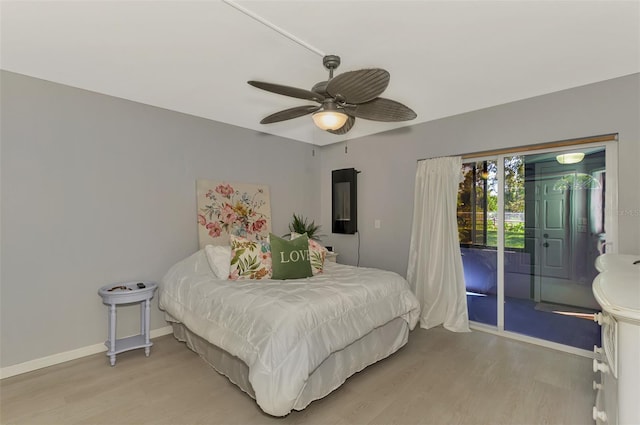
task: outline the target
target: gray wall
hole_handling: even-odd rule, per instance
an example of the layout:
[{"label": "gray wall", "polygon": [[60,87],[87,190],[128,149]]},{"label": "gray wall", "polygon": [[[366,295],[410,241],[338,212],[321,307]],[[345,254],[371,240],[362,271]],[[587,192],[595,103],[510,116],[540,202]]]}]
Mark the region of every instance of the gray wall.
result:
[{"label": "gray wall", "polygon": [[[620,231],[618,250],[623,253],[640,253],[640,180],[638,173],[640,158],[640,73],[628,76],[442,119],[322,148],[322,223],[324,228],[331,229],[331,170],[354,167],[362,172],[358,177],[358,209],[360,248],[360,265],[384,268],[406,275],[412,218],[414,181],[417,159],[462,154],[501,148],[520,146],[619,132],[619,202],[618,215]],[[356,264],[358,257],[358,236],[331,234],[325,241],[339,253],[338,262]],[[380,230],[373,227],[375,219],[381,220]]]},{"label": "gray wall", "polygon": [[[1,249],[0,360],[3,367],[103,342],[107,332],[107,310],[96,293],[99,287],[109,283],[145,279],[158,281],[172,264],[197,250],[195,183],[196,178],[267,184],[270,188],[274,232],[285,233],[292,213],[299,212],[319,222],[319,155],[312,156],[313,146],[7,72],[2,72],[1,135]],[[138,307],[126,307],[118,311],[118,336],[137,334],[139,324]],[[166,327],[155,298],[150,329]]]}]

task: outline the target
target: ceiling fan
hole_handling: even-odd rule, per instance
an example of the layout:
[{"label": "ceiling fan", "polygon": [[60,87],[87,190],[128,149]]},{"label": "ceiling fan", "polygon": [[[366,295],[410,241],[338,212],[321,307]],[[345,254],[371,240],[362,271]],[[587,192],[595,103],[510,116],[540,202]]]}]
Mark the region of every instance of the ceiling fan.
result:
[{"label": "ceiling fan", "polygon": [[312,113],[314,122],[318,127],[331,133],[339,135],[347,133],[353,126],[356,118],[386,122],[394,122],[411,120],[417,117],[415,111],[400,103],[392,100],[379,97],[389,84],[390,74],[386,70],[378,68],[364,69],[342,73],[334,78],[332,73],[340,64],[340,57],[335,55],[328,55],[323,57],[323,66],[329,70],[329,80],[316,83],[311,90],[307,90],[288,86],[257,81],[248,81],[248,84],[260,89],[287,96],[317,102],[319,105],[307,105],[294,107],[271,114],[260,121],[262,125],[296,118]]}]

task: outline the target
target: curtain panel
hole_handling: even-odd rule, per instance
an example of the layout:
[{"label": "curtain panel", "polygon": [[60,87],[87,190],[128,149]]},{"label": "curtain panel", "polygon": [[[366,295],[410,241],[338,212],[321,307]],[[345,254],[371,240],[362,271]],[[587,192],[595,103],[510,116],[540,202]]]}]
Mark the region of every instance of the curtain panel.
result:
[{"label": "curtain panel", "polygon": [[457,202],[458,186],[462,177],[462,157],[447,157],[423,160],[418,163],[415,182],[414,208],[409,260],[407,272],[407,279],[421,304],[420,326],[425,329],[441,325],[450,331],[461,332],[469,332],[466,292],[457,223]]}]

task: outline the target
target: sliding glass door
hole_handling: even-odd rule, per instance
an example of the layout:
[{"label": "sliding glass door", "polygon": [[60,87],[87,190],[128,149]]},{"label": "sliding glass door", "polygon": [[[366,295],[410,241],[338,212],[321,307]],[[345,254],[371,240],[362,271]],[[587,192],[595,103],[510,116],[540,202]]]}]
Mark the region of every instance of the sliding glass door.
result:
[{"label": "sliding glass door", "polygon": [[498,287],[497,276],[497,193],[497,162],[493,160],[481,160],[463,164],[463,174],[464,178],[459,187],[457,215],[460,244],[463,261],[468,303],[469,319],[481,323],[496,326],[498,320],[496,304]]},{"label": "sliding glass door", "polygon": [[458,223],[465,276],[470,321],[493,327],[497,330],[586,350],[599,342],[599,326],[591,320],[598,307],[592,294],[591,285],[596,273],[594,261],[606,236],[605,225],[607,190],[607,151],[605,145],[574,148],[579,154],[572,162],[561,157],[569,151],[551,150],[504,155],[468,161],[463,165],[464,181],[460,184],[458,203]]}]

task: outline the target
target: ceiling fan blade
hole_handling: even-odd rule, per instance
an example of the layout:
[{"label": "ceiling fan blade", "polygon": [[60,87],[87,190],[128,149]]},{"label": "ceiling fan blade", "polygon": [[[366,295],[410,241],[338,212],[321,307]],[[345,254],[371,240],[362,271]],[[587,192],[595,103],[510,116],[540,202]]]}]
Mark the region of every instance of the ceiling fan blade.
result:
[{"label": "ceiling fan blade", "polygon": [[370,101],[378,97],[385,90],[389,83],[390,75],[386,70],[378,68],[373,68],[347,72],[340,74],[329,81],[325,90],[333,97],[351,104],[358,104]]},{"label": "ceiling fan blade", "polygon": [[318,110],[321,108],[321,105],[305,105],[307,106],[302,106],[291,108],[277,112],[266,117],[259,122],[262,124],[266,124],[278,122],[295,118],[309,114]]},{"label": "ceiling fan blade", "polygon": [[355,122],[355,117],[351,116],[350,115],[344,125],[340,128],[336,130],[325,130],[333,134],[339,135],[346,134],[353,126]]},{"label": "ceiling fan blade", "polygon": [[308,90],[287,86],[263,82],[257,81],[248,81],[248,84],[260,89],[278,94],[296,98],[308,100],[312,100],[321,103],[326,98],[320,94]]},{"label": "ceiling fan blade", "polygon": [[368,102],[356,105],[344,105],[345,111],[349,114],[359,118],[376,121],[389,122],[405,121],[414,119],[418,116],[413,110],[398,102],[389,99],[381,98],[377,98]]}]

